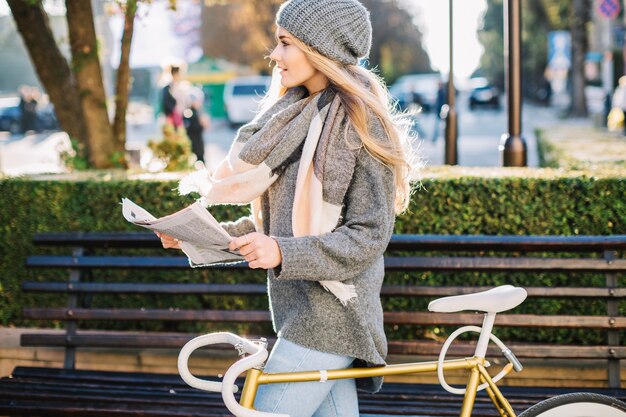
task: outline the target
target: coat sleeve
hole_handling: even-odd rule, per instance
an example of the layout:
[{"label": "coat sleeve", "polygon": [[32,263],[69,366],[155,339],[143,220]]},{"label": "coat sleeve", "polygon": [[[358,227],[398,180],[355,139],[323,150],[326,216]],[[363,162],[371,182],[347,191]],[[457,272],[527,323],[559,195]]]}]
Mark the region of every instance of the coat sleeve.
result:
[{"label": "coat sleeve", "polygon": [[394,185],[394,175],[391,170],[362,149],[358,157],[353,177],[345,198],[345,213],[341,224],[334,231],[318,236],[292,237],[276,237],[282,256],[282,264],[273,271],[276,280],[309,280],[313,281],[332,280],[341,281],[353,278],[365,270],[384,253],[393,232],[395,216],[394,205],[395,194]]}]

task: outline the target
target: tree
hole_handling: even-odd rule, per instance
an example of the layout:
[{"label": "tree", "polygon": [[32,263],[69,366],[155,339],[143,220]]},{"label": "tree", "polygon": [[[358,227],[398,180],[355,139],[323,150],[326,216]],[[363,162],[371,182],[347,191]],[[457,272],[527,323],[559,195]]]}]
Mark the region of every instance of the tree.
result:
[{"label": "tree", "polygon": [[7,0],[18,29],[24,41],[39,78],[54,105],[60,125],[78,144],[78,148],[91,166],[97,168],[107,168],[115,165],[124,167],[125,137],[125,114],[128,100],[129,80],[129,57],[136,6],[136,0],[120,1],[126,16],[126,21],[122,43],[122,55],[118,72],[116,91],[116,113],[113,124],[109,120],[106,97],[98,55],[98,49],[91,1],[81,0],[66,0],[67,19],[71,53],[71,63],[67,62],[55,41],[41,0]]},{"label": "tree", "polygon": [[504,79],[505,75],[504,66],[504,26],[503,15],[504,11],[503,0],[489,0],[487,8],[483,17],[483,26],[478,33],[478,37],[485,51],[481,57],[481,69],[490,82],[502,89],[504,88]]},{"label": "tree", "polygon": [[585,58],[588,48],[587,26],[590,20],[590,9],[591,5],[589,0],[573,0],[570,15],[570,21],[572,44],[572,64],[571,68],[572,98],[570,111],[570,115],[576,117],[587,116],[587,111],[585,92],[585,77],[584,72]]},{"label": "tree", "polygon": [[429,57],[422,44],[424,38],[418,27],[414,24],[412,15],[398,4],[396,0],[383,1],[379,0],[362,0],[363,4],[367,7],[371,15],[374,36],[372,48],[370,55],[370,66],[379,68],[381,74],[389,84],[403,74],[428,72],[432,71]]},{"label": "tree", "polygon": [[72,58],[72,74],[76,81],[76,92],[79,98],[87,130],[87,139],[89,150],[89,161],[95,168],[105,168],[110,167],[112,163],[111,158],[115,150],[112,127],[109,121],[106,98],[99,58],[91,1],[79,0],[66,0],[67,18]]},{"label": "tree", "polygon": [[123,8],[125,17],[123,34],[121,41],[121,54],[116,79],[115,110],[115,114],[113,124],[113,136],[116,148],[125,148],[126,130],[126,115],[130,85],[130,52],[132,40],[132,35],[134,31],[134,23],[137,10],[137,0],[128,0]]},{"label": "tree", "polygon": [[55,111],[61,127],[73,138],[79,141],[85,147],[85,151],[89,153],[87,139],[87,129],[77,92],[76,81],[72,74],[69,64],[59,49],[55,41],[48,21],[48,17],[42,6],[41,2],[30,2],[22,0],[7,0],[17,27],[20,32],[40,80],[55,107]]}]

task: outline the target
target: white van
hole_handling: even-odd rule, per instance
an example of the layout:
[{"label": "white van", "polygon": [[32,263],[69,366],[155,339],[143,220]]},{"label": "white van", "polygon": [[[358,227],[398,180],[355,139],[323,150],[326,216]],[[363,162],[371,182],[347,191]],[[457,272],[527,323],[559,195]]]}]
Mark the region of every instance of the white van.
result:
[{"label": "white van", "polygon": [[259,108],[259,104],[269,87],[271,77],[267,76],[250,76],[246,77],[236,77],[226,82],[224,90],[224,103],[228,121],[231,126],[250,122],[254,117]]}]

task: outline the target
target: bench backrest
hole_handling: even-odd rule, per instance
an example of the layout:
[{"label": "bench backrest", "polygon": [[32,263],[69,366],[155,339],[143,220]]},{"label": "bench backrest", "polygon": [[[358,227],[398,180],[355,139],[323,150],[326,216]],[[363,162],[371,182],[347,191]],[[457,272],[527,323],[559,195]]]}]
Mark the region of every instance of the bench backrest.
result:
[{"label": "bench backrest", "polygon": [[[626,288],[617,279],[626,272],[626,260],[617,255],[626,248],[626,235],[606,236],[472,236],[394,235],[385,256],[385,267],[389,283],[382,288],[384,299],[399,300],[385,314],[385,323],[391,330],[409,326],[455,326],[482,323],[482,316],[468,312],[452,314],[430,313],[423,308],[426,302],[435,298],[487,289],[497,283],[480,278],[483,274],[508,279],[508,274],[527,273],[564,275],[568,277],[566,285],[524,285],[531,299],[571,300],[595,305],[595,314],[538,314],[534,312],[500,314],[496,323],[497,327],[516,328],[593,329],[607,334],[603,342],[585,346],[531,345],[518,344],[514,350],[519,357],[581,358],[607,359],[609,386],[619,387],[620,360],[626,356],[626,347],[620,345],[620,333],[626,326],[626,318],[619,315],[619,304],[626,296]],[[115,295],[181,295],[265,298],[264,271],[257,271],[256,283],[189,283],[106,281],[88,279],[89,275],[101,271],[189,270],[186,257],[138,254],[127,256],[129,250],[160,248],[160,242],[152,233],[53,233],[35,235],[34,243],[42,246],[71,248],[71,255],[38,255],[27,258],[27,266],[32,268],[65,269],[69,271],[67,282],[29,281],[23,283],[23,291],[66,294],[67,306],[54,308],[27,307],[23,312],[25,318],[37,320],[59,320],[67,323],[64,335],[26,334],[21,337],[24,346],[64,346],[66,350],[65,367],[74,367],[76,347],[148,347],[179,348],[194,335],[186,333],[91,332],[79,331],[77,324],[100,320],[229,323],[269,323],[270,315],[266,308],[244,309],[218,309],[209,307],[196,309],[160,308],[131,308],[112,305],[97,307],[85,302],[90,297],[106,294]],[[436,355],[441,343],[427,340],[389,337],[389,353]],[[204,273],[227,271],[240,273],[247,269],[244,263],[204,269]],[[472,343],[458,345],[449,350],[452,355],[472,355]],[[450,274],[450,284],[423,278],[440,272]],[[582,272],[594,274],[595,280],[577,278]]]}]

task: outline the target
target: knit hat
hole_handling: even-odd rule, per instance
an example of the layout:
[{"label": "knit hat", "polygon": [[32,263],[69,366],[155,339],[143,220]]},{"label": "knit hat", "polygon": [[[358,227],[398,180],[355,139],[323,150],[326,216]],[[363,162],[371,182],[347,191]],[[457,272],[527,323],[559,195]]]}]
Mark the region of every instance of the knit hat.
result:
[{"label": "knit hat", "polygon": [[348,65],[357,65],[358,59],[368,55],[371,46],[372,32],[369,11],[358,0],[289,0],[282,4],[276,16],[276,24],[289,32],[303,42],[327,57]]}]

